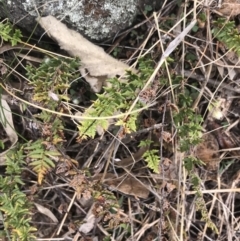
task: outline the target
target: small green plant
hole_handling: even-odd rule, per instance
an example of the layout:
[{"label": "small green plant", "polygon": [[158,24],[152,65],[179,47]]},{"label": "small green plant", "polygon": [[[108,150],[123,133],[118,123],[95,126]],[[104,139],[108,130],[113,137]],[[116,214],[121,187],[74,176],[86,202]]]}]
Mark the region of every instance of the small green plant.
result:
[{"label": "small green plant", "polygon": [[215,21],[213,21],[213,27],[212,32],[213,34],[217,39],[225,44],[227,48],[232,50],[235,51],[238,56],[240,56],[240,37],[239,30],[236,28],[235,23],[234,21],[230,21],[225,19],[226,18],[220,18]]},{"label": "small green plant", "polygon": [[151,12],[152,10],[153,12],[153,9],[151,5],[146,4],[144,8],[144,13],[147,14]]},{"label": "small green plant", "polygon": [[[147,166],[156,173],[159,173],[159,165],[160,163],[159,150],[153,149],[149,150],[147,150],[143,155],[144,160],[147,162]],[[152,141],[147,139],[148,140],[141,141],[139,145],[139,147],[150,147],[150,146],[152,143]]]},{"label": "small green plant", "polygon": [[[1,192],[0,199],[0,211],[4,226],[4,231],[0,234],[6,237],[10,240],[17,241],[30,241],[35,240],[34,232],[37,230],[30,224],[31,218],[31,204],[28,200],[26,195],[22,192],[21,188],[24,184],[21,178],[22,169],[24,166],[26,157],[23,152],[23,147],[16,147],[9,151],[6,156],[6,163],[5,176],[0,175],[0,188]],[[14,29],[12,25],[7,21],[0,23],[0,36],[3,42],[4,41],[10,42],[12,46],[16,45],[17,43],[22,41],[21,40],[22,35],[19,29]],[[4,148],[4,142],[0,141],[1,148]]]},{"label": "small green plant", "polygon": [[24,155],[22,147],[19,150],[15,149],[9,152],[7,156],[6,165],[6,177],[0,176],[0,189],[2,193],[0,196],[0,210],[4,215],[4,228],[6,235],[10,232],[11,240],[16,241],[14,240],[27,241],[35,240],[34,233],[37,230],[33,227],[32,227],[30,222],[31,218],[30,213],[30,209],[31,205],[26,196],[21,190],[21,188],[24,184],[21,179],[21,175],[23,164],[24,166],[26,156]]},{"label": "small green plant", "polygon": [[147,166],[155,172],[155,173],[159,173],[159,162],[160,164],[159,150],[158,150],[152,149],[154,150],[150,150],[146,151],[143,155],[143,159],[144,157],[146,162],[147,162]]},{"label": "small green plant", "polygon": [[[107,81],[111,83],[111,87],[104,87],[105,92],[102,94],[97,94],[98,98],[91,107],[84,114],[84,116],[89,117],[100,117],[113,116],[116,111],[119,113],[123,113],[128,110],[138,94],[136,90],[141,90],[143,87],[147,79],[149,78],[153,71],[152,62],[148,60],[140,60],[139,66],[139,70],[140,74],[137,75],[133,73],[129,72],[127,77],[128,81],[126,82],[120,82],[116,77]],[[88,137],[94,138],[96,131],[99,126],[105,130],[108,128],[109,122],[107,119],[97,119],[95,120],[83,120],[79,126],[79,134],[82,140]],[[123,118],[120,118],[115,125],[123,126],[125,132],[128,133],[132,131],[136,131],[136,122],[138,113],[130,115],[127,119]],[[143,106],[139,101],[133,110],[135,110]]]},{"label": "small green plant", "polygon": [[[41,184],[44,176],[46,176],[44,175],[55,167],[55,163],[54,161],[57,157],[61,155],[58,151],[50,150],[46,149],[48,148],[52,148],[51,144],[43,141],[41,138],[40,140],[38,140],[33,143],[29,142],[25,148],[24,149],[27,153],[26,157],[32,161],[28,164],[33,167],[33,171],[35,171],[38,175],[38,183]],[[49,144],[50,146],[47,145]]]},{"label": "small green plant", "polygon": [[27,75],[30,81],[30,85],[34,87],[34,91],[33,100],[40,103],[45,107],[45,106],[54,111],[58,105],[60,100],[69,100],[67,94],[67,90],[70,86],[70,82],[78,77],[77,70],[80,64],[79,59],[51,58],[46,58],[42,64],[38,67],[30,66],[30,65],[26,67],[27,71]]},{"label": "small green plant", "polygon": [[207,15],[203,12],[202,12],[198,14],[197,17],[200,21],[205,22],[207,21]]},{"label": "small green plant", "polygon": [[202,217],[202,221],[206,222],[206,225],[210,228],[216,233],[218,234],[219,231],[218,230],[215,224],[213,223],[208,214],[208,211],[206,207],[205,201],[203,197],[203,195],[200,189],[201,185],[201,179],[195,174],[191,172],[189,173],[191,180],[191,184],[192,182],[193,187],[192,187],[195,192],[196,190],[196,199],[195,203],[196,207],[196,210],[201,212]]},{"label": "small green plant", "polygon": [[184,166],[189,173],[193,171],[191,170],[193,170],[195,165],[203,165],[204,163],[202,161],[197,158],[193,156],[188,156],[184,158]]},{"label": "small green plant", "polygon": [[[199,115],[195,113],[191,107],[193,102],[190,92],[186,89],[184,87],[180,94],[178,94],[178,105],[180,109],[178,113],[174,115],[174,121],[177,126],[179,139],[180,149],[181,152],[188,152],[193,147],[198,144],[202,141],[201,136],[202,138],[202,130],[201,123],[203,122],[203,118]],[[200,212],[202,217],[202,220],[206,222],[206,225],[210,228],[215,232],[218,233],[217,228],[210,218],[208,214],[208,210],[207,210],[205,201],[203,195],[201,191],[201,179],[195,174],[193,170],[195,165],[203,165],[204,163],[196,157],[190,155],[183,158],[184,166],[188,172],[188,173],[193,190],[196,191],[196,199],[195,203],[196,207],[196,210]]]},{"label": "small green plant", "polygon": [[190,95],[185,94],[185,92],[179,94],[178,98],[179,106],[181,107],[179,113],[175,114],[174,119],[175,123],[177,124],[178,134],[180,138],[180,151],[184,152],[189,150],[191,146],[197,145],[197,144],[201,142],[202,133],[202,129],[201,124],[203,121],[202,116],[197,114],[192,110],[191,106],[193,102],[193,101]]},{"label": "small green plant", "polygon": [[113,52],[113,56],[116,57],[118,56],[121,51],[122,50],[118,47],[117,47],[115,48],[114,48]]},{"label": "small green plant", "polygon": [[[51,110],[60,111],[61,107],[61,100],[69,100],[68,94],[67,92],[70,86],[70,82],[78,77],[77,70],[80,64],[79,59],[51,58],[46,58],[44,62],[37,67],[31,66],[27,66],[27,74],[31,86],[33,86],[33,99],[37,105],[39,105]],[[50,113],[47,111],[43,111],[37,117],[42,120],[42,138],[34,142],[29,142],[24,149],[27,153],[28,160],[31,160],[29,164],[38,175],[38,183],[41,184],[46,173],[53,169],[60,153],[56,150],[56,146],[61,145],[64,141],[64,132],[63,134],[64,125],[61,119],[55,114]]]},{"label": "small green plant", "polygon": [[[19,42],[21,42],[21,39],[22,35],[20,30],[18,29],[14,29],[13,27],[8,21],[4,20],[0,24],[0,35],[2,39],[3,40],[11,43],[12,46],[16,45]],[[5,24],[4,22],[5,21]]]}]

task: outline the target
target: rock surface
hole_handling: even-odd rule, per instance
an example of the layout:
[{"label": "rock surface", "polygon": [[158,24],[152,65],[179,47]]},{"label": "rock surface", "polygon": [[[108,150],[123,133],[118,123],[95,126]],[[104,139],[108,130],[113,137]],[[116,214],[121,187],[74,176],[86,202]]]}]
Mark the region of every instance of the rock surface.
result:
[{"label": "rock surface", "polygon": [[[81,33],[92,40],[100,41],[112,37],[120,31],[127,28],[132,24],[138,13],[138,6],[144,7],[144,5],[151,5],[152,8],[159,7],[160,0],[153,1],[145,0],[123,0],[125,1],[117,0],[58,0],[54,1],[50,0],[4,0],[0,2],[0,16],[3,18],[8,17],[10,21],[30,32],[35,28],[36,24],[35,18],[40,15],[43,16],[52,15],[62,20],[71,28]],[[34,33],[39,34],[44,33],[38,26]]]}]

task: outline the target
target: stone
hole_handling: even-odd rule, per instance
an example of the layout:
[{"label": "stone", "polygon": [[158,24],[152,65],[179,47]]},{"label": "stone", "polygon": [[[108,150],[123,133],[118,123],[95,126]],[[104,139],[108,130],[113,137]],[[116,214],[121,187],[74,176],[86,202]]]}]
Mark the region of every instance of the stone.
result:
[{"label": "stone", "polygon": [[136,0],[126,0],[122,1],[118,0],[60,0],[56,1],[48,0],[4,0],[0,2],[0,16],[3,18],[8,17],[10,21],[30,32],[34,29],[34,33],[38,35],[42,34],[43,30],[39,26],[37,27],[36,17],[52,15],[61,20],[74,30],[78,31],[90,40],[99,41],[113,37],[120,31],[130,27],[133,23],[139,11],[138,10],[139,7],[144,8],[145,4],[150,5],[154,9],[162,1]]}]

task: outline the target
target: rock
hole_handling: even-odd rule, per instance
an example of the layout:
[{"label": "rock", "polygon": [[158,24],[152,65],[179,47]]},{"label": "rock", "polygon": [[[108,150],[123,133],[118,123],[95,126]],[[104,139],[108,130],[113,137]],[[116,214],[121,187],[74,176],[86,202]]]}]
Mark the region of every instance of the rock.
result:
[{"label": "rock", "polygon": [[92,40],[100,41],[109,38],[114,37],[118,32],[127,28],[132,25],[138,13],[138,8],[139,6],[143,8],[146,4],[151,6],[154,9],[162,1],[136,0],[127,0],[123,1],[117,0],[61,0],[57,1],[47,0],[3,0],[0,4],[0,16],[4,18],[9,17],[10,21],[30,32],[34,29],[36,34],[40,34],[44,32],[39,27],[35,28],[36,24],[35,18],[40,14],[42,16],[52,15],[62,20],[71,28],[79,32],[88,38]]}]

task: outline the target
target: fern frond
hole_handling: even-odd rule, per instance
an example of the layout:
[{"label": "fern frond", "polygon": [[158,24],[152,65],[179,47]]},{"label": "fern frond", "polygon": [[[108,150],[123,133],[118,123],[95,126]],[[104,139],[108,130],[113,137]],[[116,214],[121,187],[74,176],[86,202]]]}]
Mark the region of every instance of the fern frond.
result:
[{"label": "fern frond", "polygon": [[213,27],[212,32],[215,37],[220,41],[224,43],[228,49],[230,49],[235,52],[236,52],[237,55],[240,56],[240,37],[239,30],[237,29],[234,21],[230,21],[223,18],[219,18],[218,20],[214,21],[213,22]]},{"label": "fern frond", "polygon": [[26,67],[27,71],[27,75],[30,81],[30,83],[34,88],[33,100],[34,100],[51,109],[55,109],[59,102],[55,100],[52,96],[56,96],[59,100],[62,99],[69,100],[68,96],[65,94],[67,89],[70,87],[69,83],[74,79],[79,77],[76,70],[78,69],[80,64],[79,59],[52,58],[47,58],[41,63],[39,67],[29,66]]},{"label": "fern frond", "polygon": [[[141,90],[147,80],[151,75],[153,71],[152,62],[144,59],[139,61],[139,76],[127,70],[127,82],[121,82],[116,78],[114,78],[107,80],[111,85],[111,87],[104,87],[105,93],[97,95],[98,99],[94,103],[88,110],[86,110],[83,116],[99,117],[112,116],[116,113],[124,113],[131,105],[136,98],[138,94],[137,90]],[[105,130],[108,128],[109,122],[108,120],[84,120],[80,121],[80,125],[78,126],[80,138],[84,139],[88,137],[94,138],[98,126]],[[122,125],[126,132],[136,131],[136,126],[137,114],[128,116],[127,120],[123,119],[118,120],[117,125]],[[136,110],[143,105],[139,103],[135,107]]]},{"label": "fern frond", "polygon": [[149,150],[144,153],[143,156],[144,160],[147,162],[147,166],[156,173],[159,173],[159,165],[160,163],[159,150],[152,149],[154,150]]},{"label": "fern frond", "polygon": [[18,150],[16,148],[8,152],[6,163],[6,174],[8,174],[6,177],[0,176],[0,189],[3,194],[0,197],[0,209],[4,214],[4,228],[6,232],[11,230],[11,240],[29,241],[36,240],[33,233],[37,230],[31,226],[30,219],[30,211],[31,205],[26,196],[26,194],[21,191],[20,187],[24,184],[21,179],[22,166],[24,162],[25,156],[22,148]]},{"label": "fern frond", "polygon": [[27,156],[31,161],[30,165],[37,174],[38,176],[38,183],[41,184],[43,179],[47,172],[51,171],[55,166],[55,162],[53,161],[57,159],[55,158],[61,155],[59,152],[46,150],[46,146],[42,143],[46,143],[42,140],[38,140],[30,145],[25,147],[24,150],[27,151]]},{"label": "fern frond", "polygon": [[12,46],[14,46],[19,42],[21,42],[22,35],[20,30],[18,29],[14,30],[13,26],[7,21],[5,23],[1,22],[0,25],[0,36],[4,41],[8,41],[10,42]]},{"label": "fern frond", "polygon": [[189,172],[190,178],[191,178],[191,182],[193,185],[193,190],[197,191],[196,192],[196,199],[195,203],[197,211],[200,211],[202,216],[202,218],[201,218],[206,224],[209,228],[213,230],[213,232],[218,233],[219,233],[217,226],[214,223],[210,218],[208,212],[205,201],[203,197],[203,195],[200,189],[201,185],[200,186],[201,180],[195,173]]}]

